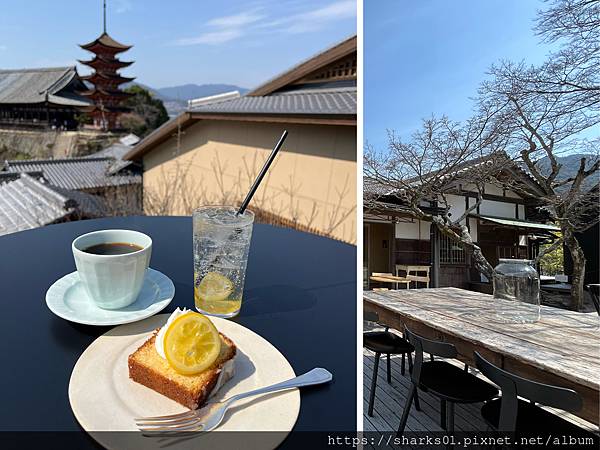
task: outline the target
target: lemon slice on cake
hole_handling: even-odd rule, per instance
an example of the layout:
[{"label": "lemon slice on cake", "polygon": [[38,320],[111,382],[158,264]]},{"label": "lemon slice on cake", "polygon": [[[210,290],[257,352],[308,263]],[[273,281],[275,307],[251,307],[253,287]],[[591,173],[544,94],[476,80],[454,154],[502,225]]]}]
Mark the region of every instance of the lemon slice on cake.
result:
[{"label": "lemon slice on cake", "polygon": [[185,375],[191,375],[202,372],[210,367],[220,354],[221,341],[218,331],[207,317],[199,313],[189,312],[177,318],[167,329],[164,338],[164,346],[165,356],[170,365],[178,372]]}]

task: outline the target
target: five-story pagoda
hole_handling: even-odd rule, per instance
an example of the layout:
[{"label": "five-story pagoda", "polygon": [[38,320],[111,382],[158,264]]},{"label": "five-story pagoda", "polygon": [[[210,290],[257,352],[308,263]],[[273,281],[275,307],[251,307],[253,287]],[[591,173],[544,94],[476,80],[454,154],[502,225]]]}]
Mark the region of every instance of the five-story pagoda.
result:
[{"label": "five-story pagoda", "polygon": [[103,33],[93,41],[80,47],[95,54],[92,60],[80,61],[80,63],[90,67],[94,70],[91,75],[81,78],[92,85],[92,89],[80,93],[95,104],[87,111],[93,121],[94,126],[103,130],[116,130],[120,128],[119,116],[129,110],[119,105],[123,100],[131,95],[120,90],[119,86],[134,79],[122,76],[117,72],[123,68],[130,66],[133,62],[120,61],[115,55],[129,50],[132,46],[123,45],[110,37],[106,31],[106,2],[104,2],[104,24]]}]

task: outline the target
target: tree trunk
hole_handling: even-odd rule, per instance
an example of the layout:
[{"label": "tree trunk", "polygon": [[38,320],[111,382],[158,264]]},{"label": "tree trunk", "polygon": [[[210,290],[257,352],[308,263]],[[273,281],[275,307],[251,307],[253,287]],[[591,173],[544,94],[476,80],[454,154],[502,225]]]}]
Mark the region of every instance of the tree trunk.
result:
[{"label": "tree trunk", "polygon": [[565,244],[570,253],[573,263],[571,278],[571,294],[570,309],[577,311],[583,310],[585,269],[586,261],[584,253],[577,240],[573,232],[567,228],[563,228],[562,232],[564,237]]}]

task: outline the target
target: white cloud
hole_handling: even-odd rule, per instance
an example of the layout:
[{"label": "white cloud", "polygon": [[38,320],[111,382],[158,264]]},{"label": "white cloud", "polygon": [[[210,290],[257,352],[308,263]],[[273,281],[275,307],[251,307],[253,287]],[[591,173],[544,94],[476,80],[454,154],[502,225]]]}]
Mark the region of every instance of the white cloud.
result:
[{"label": "white cloud", "polygon": [[331,23],[339,20],[348,19],[356,17],[356,0],[339,0],[319,8],[295,13],[283,18],[268,17],[262,8],[258,8],[233,15],[214,18],[205,23],[207,28],[201,35],[178,39],[171,44],[182,46],[205,44],[210,45],[220,45],[252,34],[279,33],[297,34],[316,31],[324,28]]},{"label": "white cloud", "polygon": [[252,10],[234,15],[219,17],[212,19],[207,22],[207,26],[209,30],[199,35],[200,36],[179,39],[174,42],[175,45],[183,46],[204,44],[211,45],[217,45],[225,43],[241,37],[246,33],[246,29],[265,17],[256,10]]},{"label": "white cloud", "polygon": [[116,10],[115,8],[116,13],[121,14],[125,13],[132,10],[133,8],[131,1],[127,0],[118,0],[114,3],[116,3]]},{"label": "white cloud", "polygon": [[356,12],[357,6],[355,0],[341,0],[318,9],[295,14],[285,18],[268,22],[262,25],[263,28],[268,28],[287,33],[302,33],[314,31],[324,28],[328,24],[335,21],[356,17]]},{"label": "white cloud", "polygon": [[343,0],[331,4],[322,8],[306,13],[300,15],[305,20],[314,20],[329,21],[355,17],[356,13],[357,5],[355,0]]},{"label": "white cloud", "polygon": [[0,45],[0,51],[4,51],[7,50],[8,47],[5,45]]},{"label": "white cloud", "polygon": [[213,19],[208,22],[209,26],[221,27],[225,28],[232,27],[238,27],[250,24],[258,21],[264,18],[264,15],[260,14],[256,11],[252,11],[248,12],[244,12],[236,15],[226,16],[218,18]]},{"label": "white cloud", "polygon": [[226,30],[210,32],[204,33],[196,37],[179,39],[180,40],[175,41],[174,45],[185,46],[203,44],[215,45],[225,43],[233,40],[241,36],[243,33],[239,30],[231,29],[233,30]]}]

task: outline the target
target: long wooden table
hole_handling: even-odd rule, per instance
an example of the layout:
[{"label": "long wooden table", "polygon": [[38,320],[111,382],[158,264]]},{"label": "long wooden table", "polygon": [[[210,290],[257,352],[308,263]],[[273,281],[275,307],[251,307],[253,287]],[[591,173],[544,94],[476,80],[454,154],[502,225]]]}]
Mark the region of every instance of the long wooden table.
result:
[{"label": "long wooden table", "polygon": [[600,374],[600,320],[596,314],[580,313],[542,306],[541,320],[531,324],[510,324],[494,321],[493,296],[456,288],[435,288],[431,289],[383,291],[364,291],[364,310],[378,312],[381,322],[401,331],[404,326],[425,337],[453,343],[457,349],[460,360],[474,366],[474,350],[478,352],[487,359],[510,372],[541,382],[575,389],[583,398],[583,407],[576,415],[599,426]]}]

